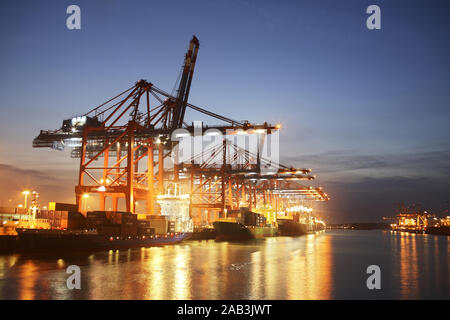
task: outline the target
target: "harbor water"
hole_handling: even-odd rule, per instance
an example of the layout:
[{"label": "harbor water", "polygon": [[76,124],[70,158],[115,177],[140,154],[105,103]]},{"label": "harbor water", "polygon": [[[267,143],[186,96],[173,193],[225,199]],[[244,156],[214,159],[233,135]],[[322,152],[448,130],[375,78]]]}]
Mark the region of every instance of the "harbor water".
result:
[{"label": "harbor water", "polygon": [[[329,230],[324,232],[297,237],[273,237],[241,243],[217,242],[213,240],[189,241],[170,246],[73,254],[69,252],[65,254],[41,256],[25,255],[0,255],[0,299],[434,299],[450,299],[449,258],[449,237],[441,236],[376,230],[370,231]],[[69,265],[78,265],[81,271],[81,289],[68,289],[66,283],[68,276],[66,270]],[[369,276],[366,268],[371,265],[378,265],[381,271],[381,289],[369,290],[366,283]]]}]

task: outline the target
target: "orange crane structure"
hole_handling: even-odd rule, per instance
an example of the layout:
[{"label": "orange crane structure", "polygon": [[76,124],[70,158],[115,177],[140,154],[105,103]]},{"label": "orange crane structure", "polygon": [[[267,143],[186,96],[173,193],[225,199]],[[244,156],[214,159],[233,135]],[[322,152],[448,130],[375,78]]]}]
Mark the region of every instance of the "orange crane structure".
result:
[{"label": "orange crane structure", "polygon": [[[126,211],[135,213],[135,202],[141,200],[147,201],[147,214],[154,214],[158,212],[156,205],[157,195],[162,195],[169,181],[186,185],[190,196],[190,210],[213,210],[224,216],[228,210],[237,210],[241,206],[256,207],[257,203],[271,204],[276,208],[281,205],[283,197],[296,196],[304,199],[325,201],[330,198],[319,188],[307,187],[296,183],[301,180],[311,180],[315,177],[310,175],[311,169],[296,169],[278,164],[276,172],[265,172],[262,168],[270,161],[260,156],[259,151],[255,154],[242,149],[225,137],[234,132],[260,133],[266,135],[280,129],[279,125],[261,124],[252,124],[246,121],[236,121],[189,103],[188,99],[199,48],[199,41],[194,35],[185,56],[177,92],[173,96],[145,80],[139,80],[131,87],[78,117],[64,120],[61,128],[53,131],[42,131],[33,141],[33,147],[48,147],[60,150],[67,146],[72,148],[71,156],[80,159],[78,182],[75,188],[76,201],[80,212],[84,212],[82,204],[84,195],[97,194],[100,200],[99,209],[104,211],[107,198],[112,198],[112,211],[118,211],[119,199],[125,199]],[[172,151],[180,142],[172,137],[180,128],[192,135],[196,129],[195,124],[188,125],[185,120],[186,109],[220,120],[224,124],[206,127],[215,129],[222,133],[224,137],[220,143],[200,152],[189,160],[181,163],[176,162],[171,167],[167,167]],[[213,160],[218,158],[222,159],[221,163]],[[199,156],[202,160],[196,161]]]},{"label": "orange crane structure", "polygon": [[[226,213],[238,210],[242,207],[247,207],[251,210],[261,206],[270,206],[275,212],[287,207],[286,199],[296,198],[305,201],[325,201],[329,199],[328,195],[320,188],[307,187],[297,183],[302,180],[312,180],[316,177],[310,174],[312,169],[299,169],[286,166],[261,157],[259,153],[253,153],[235,144],[230,140],[223,137],[222,141],[196,155],[190,160],[180,164],[177,169],[179,170],[178,176],[185,179],[190,185],[190,204],[191,216],[201,216],[201,213],[193,213],[194,210],[207,210],[209,214],[221,218],[226,217]],[[199,157],[202,161],[196,161]],[[269,167],[274,169],[267,170]]]}]

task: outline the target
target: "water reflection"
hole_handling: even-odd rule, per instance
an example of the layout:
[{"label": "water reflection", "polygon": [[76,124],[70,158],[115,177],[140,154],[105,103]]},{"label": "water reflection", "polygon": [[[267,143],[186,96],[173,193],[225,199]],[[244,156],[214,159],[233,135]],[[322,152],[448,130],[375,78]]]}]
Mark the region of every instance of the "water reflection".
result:
[{"label": "water reflection", "polygon": [[391,258],[394,269],[398,270],[399,298],[404,299],[419,299],[424,292],[432,292],[432,297],[441,298],[448,298],[449,294],[448,290],[450,281],[448,276],[449,250],[447,237],[401,232],[391,232],[392,254]]},{"label": "water reflection", "polygon": [[[448,241],[445,237],[376,231],[366,233],[361,231],[334,231],[295,238],[287,237],[270,238],[244,243],[217,243],[213,241],[193,241],[171,246],[100,252],[87,255],[50,257],[37,259],[18,255],[0,256],[0,299],[308,299],[361,298],[416,298],[427,297],[448,298]],[[365,268],[372,263],[378,263],[383,269],[383,291],[377,296],[367,290]],[[68,290],[66,286],[67,275],[64,270],[71,264],[79,265],[82,273],[82,290]]]},{"label": "water reflection", "polygon": [[400,237],[399,259],[398,263],[400,270],[400,293],[402,298],[416,298],[418,297],[413,295],[418,292],[417,263],[417,253],[416,234],[407,233],[401,232]]},{"label": "water reflection", "polygon": [[34,287],[35,287],[38,274],[37,269],[33,262],[29,261],[21,265],[20,270],[22,277],[20,278],[19,285],[21,288],[19,299],[26,300],[35,299],[35,294]]}]

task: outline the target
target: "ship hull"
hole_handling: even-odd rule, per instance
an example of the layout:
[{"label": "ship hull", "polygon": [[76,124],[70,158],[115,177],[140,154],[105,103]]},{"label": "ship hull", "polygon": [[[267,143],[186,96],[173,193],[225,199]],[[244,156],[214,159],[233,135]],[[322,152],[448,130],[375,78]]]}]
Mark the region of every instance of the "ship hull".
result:
[{"label": "ship hull", "polygon": [[57,252],[86,251],[112,249],[126,249],[140,247],[160,246],[178,243],[189,238],[192,233],[174,233],[165,235],[153,236],[129,237],[115,237],[92,234],[76,234],[69,232],[46,232],[44,233],[39,230],[28,230],[19,233],[13,244],[2,250],[3,253],[8,252]]},{"label": "ship hull", "polygon": [[443,235],[450,236],[450,226],[442,226],[440,227],[430,227],[426,228],[425,232],[428,234],[441,235]]},{"label": "ship hull", "polygon": [[243,241],[260,238],[276,236],[277,234],[277,230],[271,227],[249,226],[244,225],[236,222],[231,222],[217,221],[213,223],[213,224],[217,234],[216,239],[218,241]]},{"label": "ship hull", "polygon": [[299,236],[308,233],[308,230],[307,225],[296,221],[285,219],[281,220],[281,219],[277,221],[279,229],[279,235],[284,236]]},{"label": "ship hull", "polygon": [[217,235],[216,230],[213,228],[207,227],[203,228],[194,228],[194,233],[193,231],[191,238],[190,236],[190,240],[206,240],[215,239]]}]

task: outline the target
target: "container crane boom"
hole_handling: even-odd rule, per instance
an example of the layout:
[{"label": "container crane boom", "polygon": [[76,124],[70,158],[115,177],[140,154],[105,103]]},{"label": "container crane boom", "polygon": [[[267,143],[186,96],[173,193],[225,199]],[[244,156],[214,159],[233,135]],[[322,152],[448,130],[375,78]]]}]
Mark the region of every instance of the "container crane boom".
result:
[{"label": "container crane boom", "polygon": [[195,65],[196,60],[199,47],[199,41],[194,35],[190,43],[189,48],[184,60],[183,73],[180,81],[172,119],[170,126],[171,129],[181,128],[183,126],[184,116],[187,104],[189,93],[194,71]]}]

